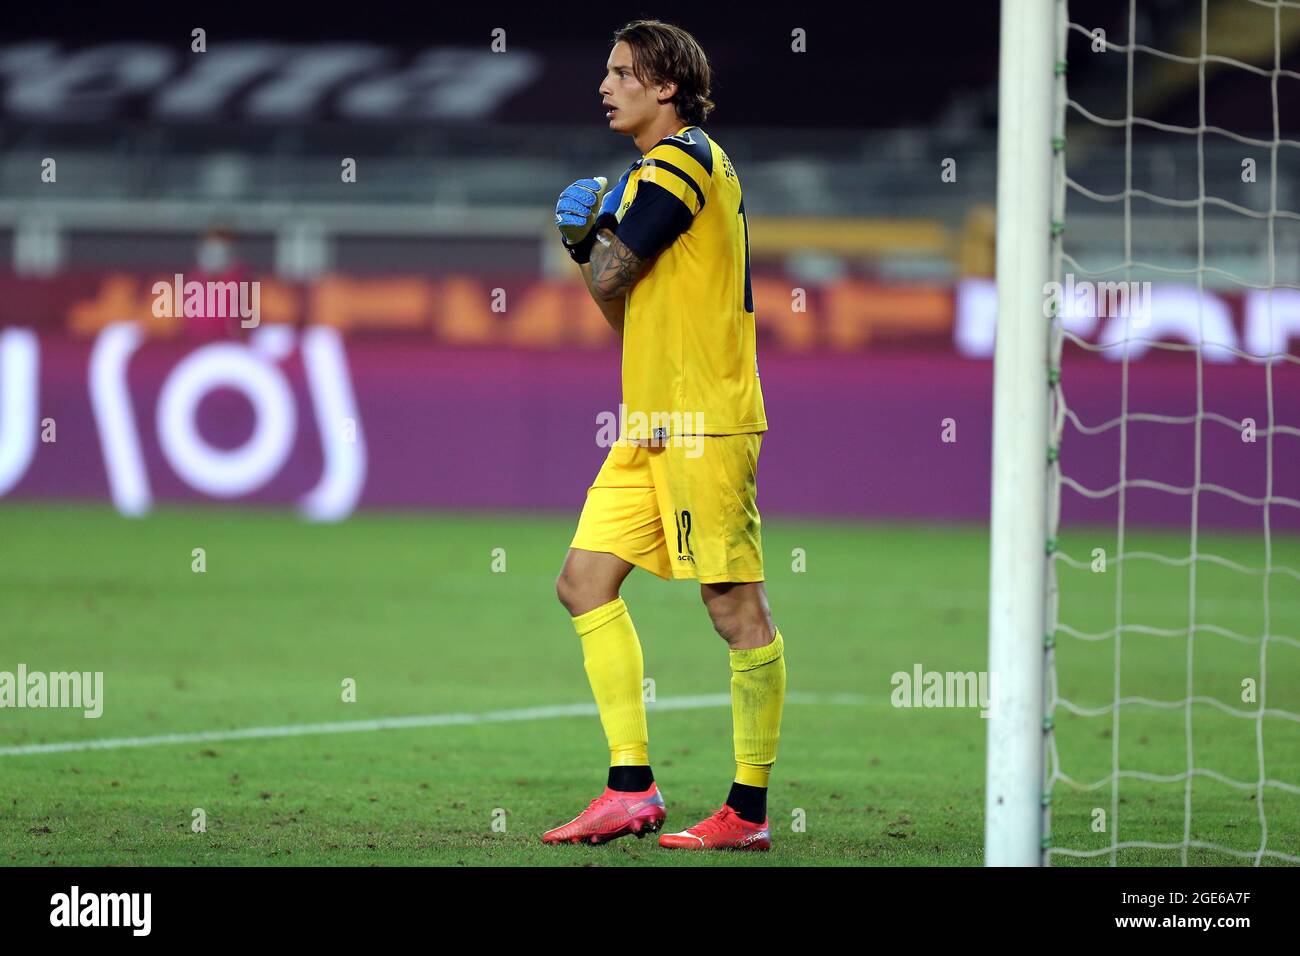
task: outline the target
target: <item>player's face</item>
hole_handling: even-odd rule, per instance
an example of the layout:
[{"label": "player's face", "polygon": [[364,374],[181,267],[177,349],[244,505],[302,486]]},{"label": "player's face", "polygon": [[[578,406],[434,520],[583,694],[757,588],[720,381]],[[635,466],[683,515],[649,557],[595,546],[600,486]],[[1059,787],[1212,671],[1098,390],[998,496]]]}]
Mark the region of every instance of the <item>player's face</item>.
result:
[{"label": "player's face", "polygon": [[663,87],[646,87],[634,74],[631,47],[624,41],[620,41],[613,48],[608,59],[606,75],[599,89],[610,129],[633,136],[641,129],[653,122],[659,110],[658,96]]}]

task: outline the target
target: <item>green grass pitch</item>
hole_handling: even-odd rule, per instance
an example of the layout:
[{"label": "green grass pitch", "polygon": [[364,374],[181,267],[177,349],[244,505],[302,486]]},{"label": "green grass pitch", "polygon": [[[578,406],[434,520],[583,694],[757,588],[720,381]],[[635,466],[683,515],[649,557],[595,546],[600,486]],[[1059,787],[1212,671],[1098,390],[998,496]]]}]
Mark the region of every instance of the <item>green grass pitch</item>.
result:
[{"label": "green grass pitch", "polygon": [[[685,854],[626,837],[606,846],[543,847],[540,832],[573,816],[603,786],[606,752],[597,718],[577,716],[0,756],[0,864],[299,865],[973,865],[982,862],[985,726],[976,708],[893,708],[891,675],[912,670],[979,671],[986,665],[988,535],[983,529],[767,519],[764,530],[769,596],[786,641],[790,692],[770,799],[771,854]],[[552,586],[576,516],[366,514],[339,525],[316,526],[278,512],[167,509],[143,520],[124,520],[103,507],[6,504],[0,509],[0,669],[103,671],[106,703],[98,721],[69,710],[0,709],[0,747],[439,714],[474,714],[590,702],[578,641]],[[1188,709],[1122,708],[1118,748],[1122,769],[1175,775],[1193,763],[1233,779],[1256,780],[1262,751],[1267,779],[1300,784],[1300,723],[1279,717],[1243,718],[1200,704]],[[1107,847],[1111,832],[1093,832],[1094,808],[1103,808],[1123,840],[1182,841],[1185,803],[1192,803],[1191,837],[1250,851],[1261,841],[1257,794],[1201,775],[1193,783],[1122,780],[1118,822],[1110,819],[1111,791],[1055,788],[1054,843],[1082,850]],[[659,701],[728,693],[726,646],[711,630],[694,584],[669,584],[637,571],[624,588]],[[721,804],[732,776],[730,709],[716,706],[650,712],[651,754],[674,830],[695,822]],[[1199,635],[1189,662],[1187,639],[1125,633],[1120,672],[1121,694],[1163,700],[1203,694],[1242,710],[1242,680],[1261,678],[1260,647]],[[1198,563],[1196,619],[1249,635],[1263,632],[1263,577]],[[1187,626],[1189,569],[1134,562],[1124,570],[1125,621],[1160,628]],[[1057,637],[1060,695],[1088,708],[1110,704],[1116,675],[1114,642]],[[1112,718],[1057,714],[1057,741],[1066,774],[1088,783],[1111,772]],[[1061,569],[1061,619],[1086,632],[1114,625],[1116,567],[1101,573]],[[1300,713],[1300,649],[1272,641],[1266,661],[1268,708]],[[1269,848],[1300,855],[1300,797],[1271,786],[1264,793]],[[1271,579],[1272,633],[1300,637],[1300,583],[1277,573]],[[1257,568],[1265,562],[1259,535],[1202,535],[1199,548]],[[1113,529],[1080,530],[1063,537],[1064,550],[1085,560],[1096,546],[1114,554]],[[1128,543],[1175,556],[1187,554],[1186,533],[1133,535]],[[1177,864],[1178,851],[1121,850],[1120,864]],[[1273,563],[1300,567],[1300,540],[1277,537]],[[1242,863],[1220,852],[1192,849],[1192,864]],[[205,550],[206,573],[191,571],[194,548]],[[342,701],[343,679],[356,680],[357,701]],[[206,832],[192,832],[193,810],[206,813]],[[491,570],[496,548],[505,551],[505,573]],[[806,553],[806,571],[791,569],[796,547]],[[1056,857],[1053,865],[1108,863]]]}]

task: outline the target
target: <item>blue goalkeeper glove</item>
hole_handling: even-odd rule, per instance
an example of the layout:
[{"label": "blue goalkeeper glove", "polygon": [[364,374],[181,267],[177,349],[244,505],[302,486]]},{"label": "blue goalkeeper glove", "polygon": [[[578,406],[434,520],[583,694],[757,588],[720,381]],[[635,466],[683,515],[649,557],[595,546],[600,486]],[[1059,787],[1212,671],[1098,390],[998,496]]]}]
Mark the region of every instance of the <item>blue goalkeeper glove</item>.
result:
[{"label": "blue goalkeeper glove", "polygon": [[597,232],[604,227],[614,231],[620,221],[619,211],[622,205],[626,186],[632,172],[639,168],[645,160],[641,159],[631,164],[622,175],[615,186],[606,193],[594,227]]},{"label": "blue goalkeeper glove", "polygon": [[556,206],[555,224],[560,232],[563,244],[576,263],[588,263],[597,232],[596,223],[607,189],[607,181],[604,176],[576,181],[562,192]]}]

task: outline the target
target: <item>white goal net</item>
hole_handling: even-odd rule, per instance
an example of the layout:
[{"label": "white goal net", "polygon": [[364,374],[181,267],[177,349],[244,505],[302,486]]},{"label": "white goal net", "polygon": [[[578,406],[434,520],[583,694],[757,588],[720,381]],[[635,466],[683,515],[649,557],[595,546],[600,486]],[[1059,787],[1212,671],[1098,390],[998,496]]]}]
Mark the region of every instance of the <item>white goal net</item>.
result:
[{"label": "white goal net", "polygon": [[1300,46],[1300,3],[1230,0],[1150,5],[1131,0],[1124,23],[1090,23],[1088,5],[1057,2],[1053,170],[1051,266],[1057,285],[1045,293],[1049,337],[1042,862],[1050,865],[1300,864],[1300,354],[1300,73],[1293,69]]}]

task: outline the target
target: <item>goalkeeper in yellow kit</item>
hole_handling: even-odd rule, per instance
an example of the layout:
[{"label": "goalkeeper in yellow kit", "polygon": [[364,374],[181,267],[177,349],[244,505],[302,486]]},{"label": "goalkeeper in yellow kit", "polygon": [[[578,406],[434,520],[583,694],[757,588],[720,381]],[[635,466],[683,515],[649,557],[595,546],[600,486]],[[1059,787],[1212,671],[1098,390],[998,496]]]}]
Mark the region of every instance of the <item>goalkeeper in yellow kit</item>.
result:
[{"label": "goalkeeper in yellow kit", "polygon": [[782,636],[773,624],[765,592],[756,484],[757,459],[767,425],[757,369],[747,227],[740,183],[726,154],[699,126],[711,111],[709,63],[697,42],[683,29],[656,21],[636,21],[618,31],[599,90],[610,129],[631,137],[642,155],[610,190],[604,177],[580,180],[562,192],[555,222],[597,305],[622,338],[623,429],[590,488],[557,585],[558,597],[573,619],[612,758],[606,788],[573,820],[544,834],[544,842],[601,842],[631,833],[639,836],[662,829],[667,812],[650,767],[639,638],[618,590],[635,566],[667,579],[696,579],[714,627],[729,645],[736,773],[725,803],[715,814],[681,832],[660,835],[660,846],[690,849],[769,849],[766,792],[777,748],[786,680]]}]

